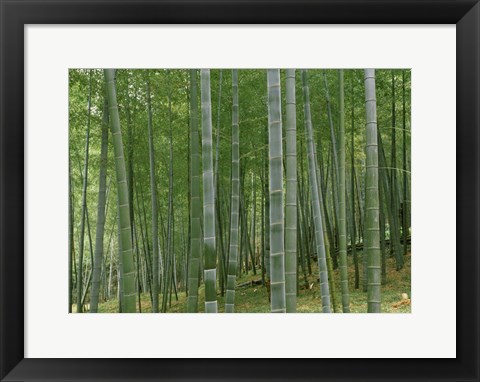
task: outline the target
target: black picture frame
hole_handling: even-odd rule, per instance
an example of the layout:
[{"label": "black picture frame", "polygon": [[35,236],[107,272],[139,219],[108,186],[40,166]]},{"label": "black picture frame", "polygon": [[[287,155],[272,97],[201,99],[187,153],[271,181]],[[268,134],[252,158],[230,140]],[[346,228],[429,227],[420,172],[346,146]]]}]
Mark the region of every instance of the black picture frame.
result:
[{"label": "black picture frame", "polygon": [[[0,0],[1,34],[0,179],[0,380],[5,381],[82,381],[201,380],[266,380],[413,381],[479,381],[479,274],[479,172],[480,6],[477,0],[336,0],[234,0],[230,1],[212,0],[120,0],[78,1]],[[197,23],[328,24],[390,24],[456,24],[457,99],[456,103],[457,171],[457,227],[456,302],[457,344],[456,359],[121,359],[24,359],[24,128],[24,25],[29,24],[147,24]],[[437,312],[454,308],[448,303]],[[436,289],[448,288],[448,279]],[[392,327],[392,342],[398,333]],[[348,346],[361,346],[353,343]]]}]

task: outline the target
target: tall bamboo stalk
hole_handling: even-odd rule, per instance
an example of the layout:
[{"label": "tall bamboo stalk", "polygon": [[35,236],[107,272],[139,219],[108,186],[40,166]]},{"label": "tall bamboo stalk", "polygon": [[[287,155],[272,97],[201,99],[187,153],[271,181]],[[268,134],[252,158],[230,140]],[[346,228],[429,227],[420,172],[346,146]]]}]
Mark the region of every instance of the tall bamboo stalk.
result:
[{"label": "tall bamboo stalk", "polygon": [[316,172],[315,151],[313,137],[313,131],[311,119],[310,100],[307,74],[307,70],[302,70],[302,78],[304,101],[304,115],[307,144],[308,168],[310,184],[312,209],[313,209],[313,216],[315,231],[315,239],[319,270],[322,307],[322,312],[327,313],[331,313],[330,300],[330,294],[328,280],[328,274],[325,247],[323,223],[321,216],[320,203]]},{"label": "tall bamboo stalk", "polygon": [[365,81],[366,131],[366,177],[365,186],[366,190],[365,203],[365,244],[364,248],[367,258],[367,291],[368,313],[379,313],[381,310],[381,261],[380,244],[379,221],[378,153],[377,130],[376,95],[375,80],[375,69],[365,69],[364,75]]},{"label": "tall bamboo stalk", "polygon": [[[335,314],[337,312],[336,301],[336,292],[334,275],[333,269],[333,265],[330,248],[329,236],[324,229],[323,235],[324,235],[325,250],[327,262],[328,275],[329,285],[329,289],[332,307]],[[316,148],[315,141],[313,141],[314,149],[314,157],[316,168],[317,183],[320,208],[322,222],[327,222],[327,228],[328,226],[328,221],[326,218],[327,215],[326,210],[327,210],[325,201],[326,195],[324,198],[322,187],[320,186],[322,182],[322,176],[319,170],[319,162],[317,157],[318,149]],[[322,208],[323,205],[326,208]]]},{"label": "tall bamboo stalk", "polygon": [[202,120],[202,155],[203,177],[203,191],[204,223],[203,227],[204,233],[204,247],[205,267],[204,271],[205,289],[205,313],[217,313],[216,284],[216,241],[215,218],[214,188],[213,175],[212,136],[211,99],[210,86],[210,69],[201,69],[201,98]]},{"label": "tall bamboo stalk", "polygon": [[190,208],[191,239],[188,273],[188,287],[187,312],[194,313],[198,311],[198,286],[199,266],[201,254],[201,207],[200,184],[200,160],[199,145],[198,122],[197,76],[197,71],[193,69],[190,72],[190,153],[191,157],[190,164],[191,179],[190,190],[191,199]]},{"label": "tall bamboo stalk", "polygon": [[392,84],[391,82],[392,100],[392,118],[391,141],[391,161],[390,192],[390,196],[393,213],[390,225],[390,233],[395,233],[390,236],[392,247],[394,250],[396,261],[396,265],[397,271],[403,267],[403,255],[400,244],[400,234],[398,214],[399,209],[398,196],[396,150],[396,107],[395,84],[395,74],[393,69],[391,73]]},{"label": "tall bamboo stalk", "polygon": [[167,71],[168,83],[167,97],[168,99],[168,111],[169,133],[169,178],[168,201],[167,237],[166,265],[165,270],[165,287],[162,302],[162,312],[167,312],[167,302],[171,300],[171,293],[172,281],[174,273],[175,258],[174,243],[174,214],[173,205],[174,201],[173,182],[174,177],[173,168],[173,141],[172,118],[171,86],[170,71]]},{"label": "tall bamboo stalk", "polygon": [[152,292],[153,298],[152,313],[159,313],[159,258],[158,235],[158,218],[156,180],[155,159],[155,155],[153,135],[153,123],[151,101],[150,79],[149,79],[147,70],[147,81],[146,85],[147,91],[148,126],[149,155],[150,169],[150,182],[151,196],[152,218],[152,246],[153,254],[152,258],[153,268]]},{"label": "tall bamboo stalk", "polygon": [[217,111],[216,139],[215,154],[215,176],[214,180],[215,184],[215,197],[216,219],[217,236],[219,240],[219,245],[217,245],[217,253],[219,261],[218,268],[219,268],[219,272],[221,296],[224,296],[224,290],[226,282],[226,275],[224,239],[222,221],[221,205],[220,203],[219,186],[220,182],[219,179],[220,173],[219,169],[220,151],[220,131],[222,87],[223,70],[220,70],[219,79],[219,89]]},{"label": "tall bamboo stalk", "polygon": [[285,223],[285,278],[286,300],[286,309],[287,313],[296,313],[297,278],[297,178],[296,143],[296,108],[295,85],[295,69],[287,69],[286,72],[286,203],[285,212],[286,216]]},{"label": "tall bamboo stalk", "polygon": [[105,222],[106,188],[106,177],[107,161],[108,139],[108,103],[105,99],[101,131],[102,129],[99,179],[99,186],[97,212],[96,239],[94,258],[92,280],[92,287],[90,297],[90,313],[96,313],[98,310],[98,305],[100,286],[101,269],[103,261],[104,231]]},{"label": "tall bamboo stalk", "polygon": [[264,206],[264,263],[266,283],[268,291],[269,300],[270,298],[270,253],[271,249],[270,244],[270,209],[269,186],[269,176],[268,143],[268,128],[267,128],[264,135],[265,143],[264,165],[263,172],[264,176],[263,180],[264,184],[263,183],[264,201],[265,199]]},{"label": "tall bamboo stalk", "polygon": [[403,252],[406,256],[407,252],[408,225],[408,207],[407,196],[408,198],[407,189],[408,185],[407,170],[407,157],[406,134],[406,107],[405,84],[405,70],[402,70],[402,125],[403,129],[402,133],[403,141],[403,156],[402,160],[403,164],[403,203],[402,214],[403,248]]},{"label": "tall bamboo stalk", "polygon": [[252,266],[253,274],[256,275],[256,255],[255,257],[256,249],[256,176],[252,173],[251,177],[252,179],[252,210],[251,214],[250,235],[250,247]]},{"label": "tall bamboo stalk", "polygon": [[68,269],[68,313],[72,313],[73,291],[73,282],[74,282],[72,273],[74,269],[74,250],[73,223],[74,219],[73,198],[72,180],[71,171],[71,161],[69,156],[68,165],[69,187],[69,208],[68,212],[69,218],[69,246]]},{"label": "tall bamboo stalk", "polygon": [[235,291],[235,286],[237,269],[239,246],[239,199],[240,181],[239,148],[239,141],[238,90],[238,70],[232,70],[232,89],[233,93],[232,116],[232,169],[231,182],[232,186],[231,199],[230,238],[228,269],[227,283],[225,305],[225,313],[234,313]]},{"label": "tall bamboo stalk", "polygon": [[281,107],[280,74],[279,69],[267,69],[268,106],[269,138],[269,162],[270,178],[269,182],[270,208],[270,266],[271,312],[286,312],[285,279],[284,225],[283,202],[283,174],[282,151],[282,118]]},{"label": "tall bamboo stalk", "polygon": [[[137,292],[139,313],[141,313],[141,294],[142,290],[140,282],[140,258],[137,239],[135,223],[134,204],[134,179],[134,172],[133,161],[134,145],[133,136],[134,124],[132,121],[131,105],[129,91],[130,93],[129,77],[127,71],[126,80],[126,87],[125,96],[126,100],[127,128],[127,179],[129,198],[130,221],[132,241],[132,245],[135,267],[136,265]],[[134,96],[134,101],[137,97],[137,89],[135,89]]]},{"label": "tall bamboo stalk", "polygon": [[86,130],[85,153],[85,157],[83,174],[82,201],[81,221],[78,263],[77,278],[77,313],[82,313],[83,309],[82,299],[83,291],[83,262],[84,248],[85,226],[86,207],[88,176],[89,148],[89,142],[91,114],[92,77],[92,72],[90,69],[89,74],[89,84],[88,107],[87,126]]},{"label": "tall bamboo stalk", "polygon": [[[335,228],[333,233],[334,233],[335,242],[330,243],[333,247],[335,249],[338,248],[339,242],[339,203],[338,199],[339,187],[339,172],[338,153],[335,132],[333,121],[333,115],[331,109],[331,104],[327,76],[325,69],[323,72],[327,110],[331,139],[332,163],[332,186],[333,208],[334,213],[333,219]],[[336,251],[334,250],[332,258],[335,269],[338,265],[338,260],[336,255]]]},{"label": "tall bamboo stalk", "polygon": [[355,277],[355,283],[354,285],[355,289],[359,289],[359,265],[357,252],[356,247],[356,233],[355,204],[355,143],[354,145],[355,137],[355,113],[354,90],[354,81],[355,71],[352,70],[351,85],[351,196],[351,209],[350,211],[352,224],[351,225],[351,240],[352,256],[354,261]]},{"label": "tall bamboo stalk", "polygon": [[339,193],[338,197],[339,203],[339,262],[342,297],[342,308],[344,313],[350,313],[349,299],[350,300],[348,284],[347,246],[346,212],[346,208],[345,161],[345,123],[344,88],[344,72],[341,68],[338,73],[339,77],[339,166],[338,171]]},{"label": "tall bamboo stalk", "polygon": [[116,172],[119,219],[119,234],[121,245],[121,249],[120,256],[122,260],[122,267],[123,311],[127,313],[136,311],[135,271],[133,262],[131,229],[130,224],[129,201],[123,145],[117,101],[115,82],[115,75],[113,69],[104,69],[106,83],[112,134],[113,138],[114,152]]}]

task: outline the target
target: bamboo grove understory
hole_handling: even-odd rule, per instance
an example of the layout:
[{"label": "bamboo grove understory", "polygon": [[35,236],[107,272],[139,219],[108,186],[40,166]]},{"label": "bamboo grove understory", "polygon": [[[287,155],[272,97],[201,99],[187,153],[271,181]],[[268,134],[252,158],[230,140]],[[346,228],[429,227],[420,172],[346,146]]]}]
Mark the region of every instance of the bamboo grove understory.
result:
[{"label": "bamboo grove understory", "polygon": [[376,313],[393,311],[399,307],[409,312],[410,298],[411,187],[410,156],[411,73],[409,69],[147,69],[72,69],[69,73],[69,189],[68,312],[96,312],[147,313],[184,312],[229,313],[270,312]]}]

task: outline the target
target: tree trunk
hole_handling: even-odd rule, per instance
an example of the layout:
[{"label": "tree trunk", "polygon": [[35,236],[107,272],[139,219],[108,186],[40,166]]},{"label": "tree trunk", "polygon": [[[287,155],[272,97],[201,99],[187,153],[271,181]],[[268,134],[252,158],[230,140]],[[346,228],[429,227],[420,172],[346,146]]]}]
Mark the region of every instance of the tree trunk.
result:
[{"label": "tree trunk", "polygon": [[199,146],[198,123],[197,75],[197,70],[190,70],[190,89],[191,93],[190,100],[190,148],[191,158],[190,162],[191,182],[191,208],[190,212],[191,218],[191,240],[188,273],[188,287],[187,312],[194,313],[198,311],[198,287],[199,265],[201,254],[201,207],[200,184],[200,159]]},{"label": "tree trunk", "polygon": [[74,250],[73,223],[74,219],[73,206],[73,194],[71,172],[71,168],[70,157],[68,162],[69,180],[69,212],[68,210],[69,218],[69,246],[68,269],[68,313],[72,313],[72,309],[73,295],[72,297],[73,289],[73,279],[72,274],[74,266],[74,253],[73,255]]},{"label": "tree trunk", "polygon": [[220,144],[220,131],[222,86],[223,70],[220,70],[219,79],[219,89],[217,111],[216,141],[215,156],[215,199],[217,236],[219,240],[219,245],[217,245],[217,253],[219,261],[218,267],[219,269],[220,286],[221,296],[224,296],[224,292],[226,276],[224,239],[220,204],[219,185],[220,182],[219,177],[219,166],[220,154],[219,150]]},{"label": "tree trunk", "polygon": [[124,302],[123,311],[128,313],[136,311],[135,271],[133,262],[129,204],[128,192],[122,136],[120,126],[120,121],[117,102],[114,73],[113,69],[104,69],[107,91],[113,141],[116,172],[119,218],[121,249],[120,255],[122,260],[123,276],[122,284],[123,288],[123,298]]},{"label": "tree trunk", "polygon": [[252,212],[250,228],[250,239],[249,246],[251,254],[251,258],[253,274],[256,275],[256,260],[255,256],[256,250],[256,197],[256,178],[252,172]]},{"label": "tree trunk", "polygon": [[85,153],[84,170],[82,194],[82,208],[81,217],[80,236],[77,277],[77,313],[82,313],[83,309],[82,303],[83,281],[83,262],[84,248],[85,226],[86,204],[87,193],[88,175],[89,146],[90,123],[91,117],[91,106],[92,84],[92,72],[90,69],[89,74],[89,85],[88,108],[88,112],[86,134]]},{"label": "tree trunk", "polygon": [[284,224],[283,201],[283,175],[282,152],[282,119],[281,106],[280,73],[279,69],[267,69],[268,104],[269,142],[269,165],[270,177],[269,181],[270,217],[270,268],[271,312],[275,312],[286,313],[285,278]]},{"label": "tree trunk", "polygon": [[349,313],[350,309],[349,302],[350,300],[348,284],[347,244],[346,213],[346,197],[345,174],[345,134],[344,111],[344,73],[341,68],[339,71],[339,107],[340,111],[339,120],[339,166],[338,171],[339,175],[338,179],[339,187],[339,194],[338,198],[339,202],[339,255],[340,273],[342,297],[342,308],[344,313]]},{"label": "tree trunk", "polygon": [[285,212],[286,216],[285,223],[285,278],[286,300],[286,313],[292,313],[296,312],[297,279],[297,174],[296,151],[296,109],[295,86],[295,69],[287,69],[286,72],[286,203]]},{"label": "tree trunk", "polygon": [[205,313],[217,313],[216,284],[216,243],[215,214],[212,147],[212,129],[211,106],[210,83],[210,69],[201,69],[201,98],[202,120],[202,156],[203,178],[204,232],[204,247],[205,267],[204,271],[205,289]]},{"label": "tree trunk", "polygon": [[172,281],[174,273],[175,256],[174,245],[174,219],[173,200],[174,196],[173,183],[173,179],[174,175],[173,170],[173,140],[172,123],[171,100],[171,85],[170,72],[167,70],[168,82],[168,109],[169,131],[169,179],[168,202],[167,236],[167,249],[165,253],[166,258],[165,275],[165,287],[163,297],[162,312],[167,312],[167,302],[171,302],[171,295]]},{"label": "tree trunk", "polygon": [[332,148],[332,164],[333,168],[332,173],[332,189],[335,229],[333,230],[335,242],[330,243],[334,250],[333,249],[334,256],[332,256],[333,264],[334,268],[336,269],[338,265],[338,260],[336,254],[336,249],[338,248],[339,240],[339,203],[338,199],[339,185],[339,171],[338,154],[335,133],[333,122],[333,118],[331,109],[331,105],[326,71],[324,69],[323,73],[325,90],[326,94],[327,111],[329,123]]},{"label": "tree trunk", "polygon": [[232,151],[231,200],[230,234],[230,238],[227,283],[225,305],[225,313],[234,313],[235,291],[235,287],[239,249],[239,199],[240,181],[239,150],[239,137],[238,102],[238,70],[232,70],[232,88],[233,94],[232,117]]},{"label": "tree trunk", "polygon": [[402,227],[403,234],[403,252],[405,256],[407,253],[407,248],[408,226],[408,195],[407,191],[408,187],[407,166],[407,156],[406,133],[406,109],[405,86],[405,70],[402,71],[402,124],[403,130],[402,132],[403,140],[403,192],[402,222],[403,228]]},{"label": "tree trunk", "polygon": [[352,220],[351,229],[351,240],[352,256],[354,260],[355,276],[355,289],[359,289],[359,266],[358,257],[356,249],[356,230],[355,207],[355,155],[354,157],[355,149],[354,141],[355,135],[355,116],[354,93],[354,77],[355,71],[352,71],[351,90],[351,129],[352,127],[351,136],[351,203],[351,222]]},{"label": "tree trunk", "polygon": [[103,261],[104,229],[105,223],[106,187],[107,152],[108,148],[108,102],[105,100],[102,125],[102,134],[100,160],[99,183],[99,187],[97,213],[96,238],[94,261],[92,279],[92,286],[90,298],[90,312],[95,314],[98,310],[98,305],[100,285],[101,267]]},{"label": "tree trunk", "polygon": [[366,189],[365,214],[365,251],[368,263],[367,278],[367,300],[369,313],[379,313],[381,310],[381,258],[379,236],[379,202],[378,171],[377,117],[376,106],[375,69],[365,69],[366,129],[366,178],[365,185]]},{"label": "tree trunk", "polygon": [[311,194],[311,200],[313,212],[313,216],[315,231],[315,239],[319,270],[320,285],[322,305],[322,312],[327,313],[331,312],[327,265],[325,248],[323,222],[322,223],[316,171],[315,154],[313,135],[311,119],[309,92],[306,70],[302,70],[302,77],[304,100],[304,110],[307,145],[308,165]]},{"label": "tree trunk", "polygon": [[391,165],[390,188],[390,197],[392,209],[392,217],[390,226],[391,240],[393,237],[393,245],[397,267],[397,271],[403,267],[403,254],[400,245],[400,235],[398,213],[399,212],[397,176],[396,147],[396,113],[395,90],[395,79],[394,70],[391,71],[392,83],[392,113],[391,146]]},{"label": "tree trunk", "polygon": [[153,262],[152,269],[152,292],[153,298],[152,313],[159,313],[159,268],[158,235],[158,221],[157,198],[157,189],[155,163],[155,155],[153,135],[153,123],[151,101],[150,79],[147,72],[147,97],[148,119],[148,137],[149,145],[150,179],[151,202],[152,212],[152,264]]}]

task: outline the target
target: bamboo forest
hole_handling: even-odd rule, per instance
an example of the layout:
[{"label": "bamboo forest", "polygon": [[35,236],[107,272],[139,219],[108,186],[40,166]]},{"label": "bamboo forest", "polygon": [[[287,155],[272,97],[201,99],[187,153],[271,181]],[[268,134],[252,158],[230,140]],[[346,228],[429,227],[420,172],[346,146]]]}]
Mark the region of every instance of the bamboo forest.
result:
[{"label": "bamboo forest", "polygon": [[411,313],[411,69],[69,69],[69,186],[68,313]]}]

